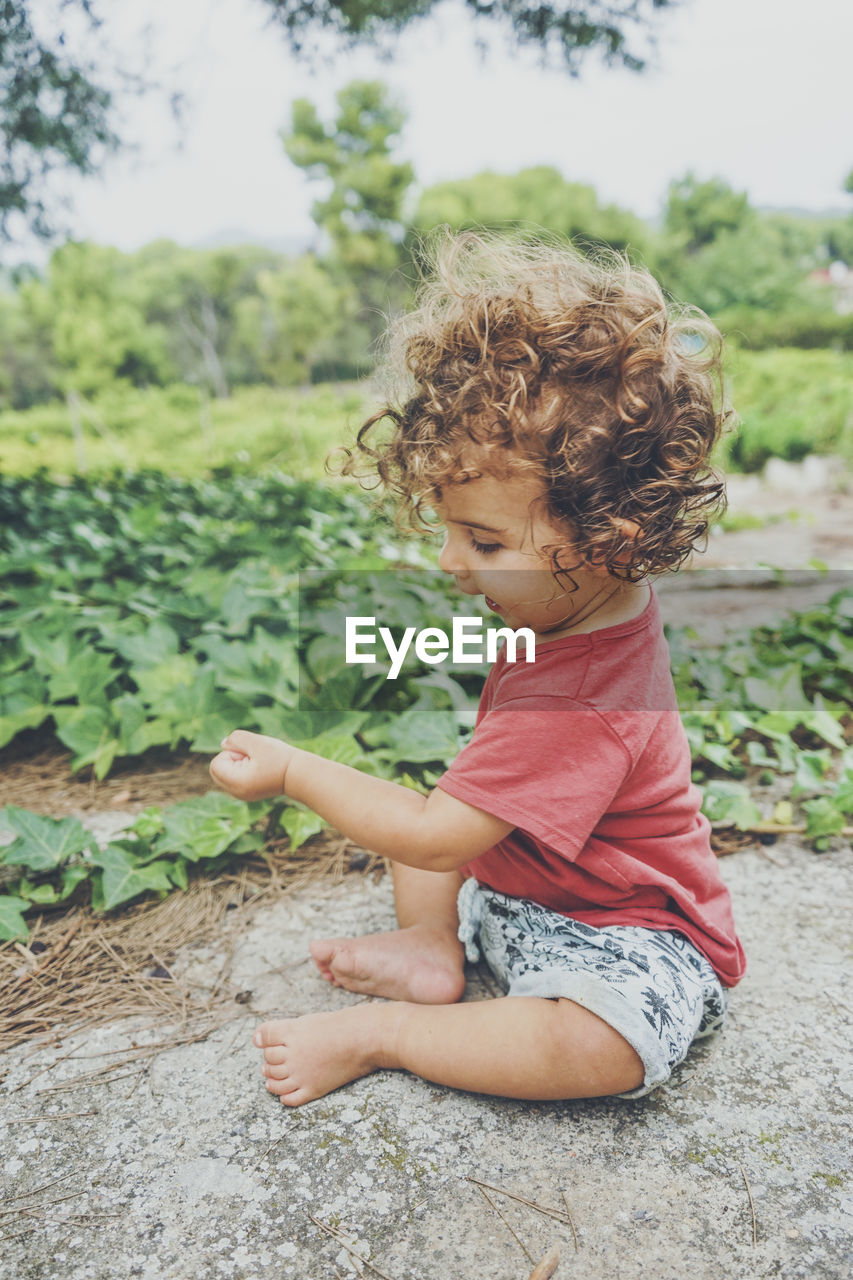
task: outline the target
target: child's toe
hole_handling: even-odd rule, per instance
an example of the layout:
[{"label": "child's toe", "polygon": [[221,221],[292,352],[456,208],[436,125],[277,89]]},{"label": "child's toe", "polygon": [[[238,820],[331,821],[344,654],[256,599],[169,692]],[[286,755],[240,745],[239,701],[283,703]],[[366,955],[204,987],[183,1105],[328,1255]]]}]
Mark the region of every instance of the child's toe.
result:
[{"label": "child's toe", "polygon": [[285,1065],[271,1065],[267,1063],[263,1068],[263,1074],[269,1079],[282,1080],[288,1078],[289,1072],[289,1068]]},{"label": "child's toe", "polygon": [[279,1101],[283,1104],[290,1107],[295,1107],[312,1100],[312,1096],[308,1091],[303,1088],[299,1088],[291,1092],[284,1093],[279,1096]]},{"label": "child's toe", "polygon": [[280,1046],[285,1043],[287,1034],[292,1024],[290,1020],[279,1020],[262,1023],[256,1030],[253,1037],[253,1042],[256,1047],[263,1048],[274,1046]]},{"label": "child's toe", "polygon": [[266,1081],[266,1087],[268,1091],[279,1096],[285,1095],[294,1091],[297,1087],[296,1083],[291,1079],[276,1079],[268,1078]]}]

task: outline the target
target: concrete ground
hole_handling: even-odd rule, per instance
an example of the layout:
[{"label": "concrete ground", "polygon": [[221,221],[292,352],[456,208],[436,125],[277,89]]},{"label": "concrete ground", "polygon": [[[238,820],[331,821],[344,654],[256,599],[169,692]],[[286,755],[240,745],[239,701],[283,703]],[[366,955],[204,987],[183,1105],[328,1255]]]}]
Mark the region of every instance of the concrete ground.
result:
[{"label": "concrete ground", "polygon": [[[171,1029],[124,1021],[38,1050],[23,1047],[0,1058],[2,1176],[0,1274],[4,1280],[285,1280],[327,1280],[359,1274],[394,1280],[525,1280],[533,1264],[470,1177],[525,1198],[558,1216],[489,1192],[534,1260],[556,1242],[562,1253],[555,1280],[582,1274],[590,1280],[754,1280],[769,1276],[838,1280],[853,1268],[849,1207],[851,997],[841,985],[849,938],[850,847],[816,855],[789,837],[770,848],[744,850],[721,861],[750,963],[748,976],[732,995],[727,1029],[715,1042],[696,1049],[671,1083],[643,1100],[531,1104],[455,1093],[398,1072],[375,1073],[299,1110],[287,1110],[263,1088],[250,1030],[264,1016],[343,1006],[358,998],[328,987],[304,957],[310,936],[391,927],[390,883],[351,878],[339,886],[321,885],[242,918],[230,912],[219,940],[183,951],[175,968],[188,980],[212,987],[232,942],[230,1021],[208,1036],[86,1083],[79,1076],[123,1060],[115,1051],[166,1039]],[[472,970],[468,999],[487,996],[482,976]],[[353,1252],[313,1222],[312,1217],[345,1237]]]}]

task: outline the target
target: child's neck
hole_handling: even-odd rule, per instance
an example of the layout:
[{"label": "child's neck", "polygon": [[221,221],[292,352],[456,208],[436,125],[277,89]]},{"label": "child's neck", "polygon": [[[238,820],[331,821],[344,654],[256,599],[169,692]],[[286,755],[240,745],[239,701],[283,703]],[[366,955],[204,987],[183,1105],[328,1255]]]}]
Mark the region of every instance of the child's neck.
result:
[{"label": "child's neck", "polygon": [[636,584],[619,584],[609,596],[602,595],[602,603],[597,606],[592,599],[588,605],[581,605],[575,612],[580,618],[576,624],[569,618],[566,625],[536,636],[537,645],[570,636],[586,634],[633,620],[645,610],[650,598],[650,587],[647,582]]}]

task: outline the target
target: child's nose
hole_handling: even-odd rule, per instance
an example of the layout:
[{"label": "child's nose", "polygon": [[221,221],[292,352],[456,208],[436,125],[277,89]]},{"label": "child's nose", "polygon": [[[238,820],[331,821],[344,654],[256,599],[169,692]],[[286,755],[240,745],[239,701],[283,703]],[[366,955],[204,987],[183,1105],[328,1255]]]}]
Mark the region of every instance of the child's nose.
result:
[{"label": "child's nose", "polygon": [[438,559],[438,563],[441,570],[451,575],[456,576],[464,575],[467,571],[458,543],[447,534],[445,538]]}]

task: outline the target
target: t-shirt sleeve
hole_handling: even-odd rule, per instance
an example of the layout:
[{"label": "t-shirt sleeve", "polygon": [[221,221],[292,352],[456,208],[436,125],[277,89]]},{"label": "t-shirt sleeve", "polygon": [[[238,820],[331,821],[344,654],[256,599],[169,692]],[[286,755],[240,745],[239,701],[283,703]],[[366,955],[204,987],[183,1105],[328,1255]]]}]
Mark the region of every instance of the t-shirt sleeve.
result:
[{"label": "t-shirt sleeve", "polygon": [[436,784],[447,793],[522,829],[571,860],[578,856],[602,816],[607,812],[632,768],[631,756],[619,735],[598,711],[563,698],[523,698],[496,706],[478,724],[471,739]]}]

